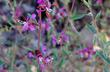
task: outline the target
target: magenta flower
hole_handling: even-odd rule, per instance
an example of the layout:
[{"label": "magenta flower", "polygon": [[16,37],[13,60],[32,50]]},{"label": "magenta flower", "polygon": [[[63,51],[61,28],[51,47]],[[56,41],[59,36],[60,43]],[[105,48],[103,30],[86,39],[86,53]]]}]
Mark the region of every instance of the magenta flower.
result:
[{"label": "magenta flower", "polygon": [[[50,20],[46,20],[48,21],[42,21],[42,24],[41,25],[44,32],[45,30],[48,31],[51,29],[50,23],[51,24]],[[40,24],[40,21],[39,22]]]},{"label": "magenta flower", "polygon": [[23,12],[20,7],[16,7],[15,12],[15,17],[17,17],[17,18],[21,16]]},{"label": "magenta flower", "polygon": [[64,7],[61,8],[57,10],[59,11],[56,11],[56,18],[57,20],[66,16],[67,16],[67,14]]},{"label": "magenta flower", "polygon": [[97,0],[97,4],[102,4],[103,0]]},{"label": "magenta flower", "polygon": [[52,35],[52,44],[55,46],[57,44],[57,40],[55,35]]},{"label": "magenta flower", "polygon": [[41,72],[44,72],[45,68],[45,64],[44,59],[43,57],[39,57],[37,58],[36,58],[40,68]]},{"label": "magenta flower", "polygon": [[31,30],[29,31],[34,31],[35,29],[35,25],[30,23],[30,25],[28,22],[25,22],[24,21],[23,26],[22,30],[24,31]]},{"label": "magenta flower", "polygon": [[22,27],[23,31],[29,30],[28,29],[28,23],[26,22],[23,23],[23,29]]},{"label": "magenta flower", "polygon": [[53,61],[53,57],[49,56],[45,57],[45,60],[46,64],[51,63]]},{"label": "magenta flower", "polygon": [[[37,50],[35,51],[36,55],[36,59],[39,65],[41,72],[44,72],[45,71],[45,67],[47,63],[48,64],[52,62],[53,58],[50,56],[46,56],[46,57],[41,54],[43,53],[39,50]],[[47,52],[46,46],[44,46],[46,45],[42,46],[42,49],[44,53]]]},{"label": "magenta flower", "polygon": [[40,50],[35,50],[35,53],[36,57],[43,57],[43,56]]},{"label": "magenta flower", "polygon": [[59,9],[59,12],[62,17],[63,17],[67,16],[67,14],[64,7],[63,7]]},{"label": "magenta flower", "polygon": [[66,32],[62,31],[61,33],[61,37],[64,42],[67,42],[69,39],[68,35],[64,33]]},{"label": "magenta flower", "polygon": [[49,0],[37,0],[37,2],[40,6],[41,7],[47,9],[45,8],[50,8],[51,6],[51,2],[50,4]]},{"label": "magenta flower", "polygon": [[46,11],[44,10],[38,10],[37,8],[36,12],[37,11],[39,17],[43,11]]},{"label": "magenta flower", "polygon": [[32,18],[33,20],[36,18],[36,14],[33,13],[31,16],[31,20]]},{"label": "magenta flower", "polygon": [[60,35],[60,37],[57,42],[59,43],[57,44],[62,44],[69,41],[69,39],[68,34],[67,36],[63,30]]},{"label": "magenta flower", "polygon": [[3,69],[0,68],[0,72],[9,72],[7,70]]},{"label": "magenta flower", "polygon": [[84,49],[77,51],[76,54],[79,54],[83,59],[85,57],[89,59],[90,57],[91,59],[92,55],[94,55],[96,52],[91,48],[84,48]]},{"label": "magenta flower", "polygon": [[45,30],[48,31],[50,30],[50,25],[49,24],[45,24]]},{"label": "magenta flower", "polygon": [[43,44],[41,49],[43,54],[46,55],[47,51],[47,49],[45,45],[44,46]]},{"label": "magenta flower", "polygon": [[27,57],[31,59],[35,57],[33,52],[31,51],[29,51],[27,56],[29,56]]},{"label": "magenta flower", "polygon": [[40,50],[37,50],[35,51],[36,59],[40,67],[41,72],[44,72],[45,66],[45,60]]},{"label": "magenta flower", "polygon": [[37,0],[37,3],[42,5],[46,3],[45,2],[44,0]]}]

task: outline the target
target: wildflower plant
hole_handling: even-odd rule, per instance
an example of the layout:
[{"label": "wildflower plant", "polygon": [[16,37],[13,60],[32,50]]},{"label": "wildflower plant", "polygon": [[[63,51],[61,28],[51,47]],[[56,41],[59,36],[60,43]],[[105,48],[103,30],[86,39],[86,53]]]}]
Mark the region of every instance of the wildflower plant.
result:
[{"label": "wildflower plant", "polygon": [[[33,68],[39,72],[99,72],[99,67],[101,71],[108,72],[110,71],[108,67],[110,67],[110,53],[109,46],[110,42],[109,31],[109,12],[110,14],[109,6],[106,6],[106,3],[110,2],[109,0],[56,0],[21,0],[23,1],[17,0],[0,0],[0,72],[34,72]],[[88,68],[89,66],[91,69],[89,69]],[[92,68],[93,68],[93,71],[91,70]],[[96,62],[95,64],[93,63]]]}]

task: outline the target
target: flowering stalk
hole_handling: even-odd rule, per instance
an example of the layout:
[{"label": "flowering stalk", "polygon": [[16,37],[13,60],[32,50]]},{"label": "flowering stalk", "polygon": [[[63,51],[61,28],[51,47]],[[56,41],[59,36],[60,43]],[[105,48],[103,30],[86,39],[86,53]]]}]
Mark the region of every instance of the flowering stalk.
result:
[{"label": "flowering stalk", "polygon": [[75,53],[78,54],[83,58],[91,59],[90,58],[97,52],[92,49],[94,48],[86,48],[79,50]]}]

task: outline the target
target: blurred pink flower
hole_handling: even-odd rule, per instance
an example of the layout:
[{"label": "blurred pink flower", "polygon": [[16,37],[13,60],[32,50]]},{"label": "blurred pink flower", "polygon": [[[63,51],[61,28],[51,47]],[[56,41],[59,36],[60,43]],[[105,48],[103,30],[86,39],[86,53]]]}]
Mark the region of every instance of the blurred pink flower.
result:
[{"label": "blurred pink flower", "polygon": [[56,19],[59,20],[59,19],[64,17],[68,15],[67,14],[64,7],[61,8],[56,11]]},{"label": "blurred pink flower", "polygon": [[97,4],[102,4],[103,0],[97,0]]},{"label": "blurred pink flower", "polygon": [[52,44],[55,46],[57,43],[57,39],[55,35],[52,35]]},{"label": "blurred pink flower", "polygon": [[46,23],[45,28],[48,32],[50,30],[50,26],[51,25],[47,24]]},{"label": "blurred pink flower", "polygon": [[43,4],[46,2],[43,0],[37,0],[37,3],[42,5]]},{"label": "blurred pink flower", "polygon": [[21,16],[23,12],[20,7],[16,7],[15,12],[15,17],[17,17],[17,18]]},{"label": "blurred pink flower", "polygon": [[49,0],[37,0],[37,2],[41,7],[46,8],[50,8],[51,6],[51,2],[50,4]]},{"label": "blurred pink flower", "polygon": [[29,57],[27,58],[32,58],[30,59],[34,58],[34,53],[31,51],[29,51],[27,56]]},{"label": "blurred pink flower", "polygon": [[[39,50],[37,50],[35,51],[36,55],[36,59],[39,65],[41,72],[44,72],[45,70],[45,68],[46,64],[51,63],[53,59],[51,56],[46,56],[46,57],[41,54],[43,53]],[[42,45],[42,49],[44,53],[47,51],[45,44],[43,47]]]},{"label": "blurred pink flower", "polygon": [[38,10],[37,8],[36,12],[37,11],[39,17],[43,11],[46,11],[44,10]]},{"label": "blurred pink flower", "polygon": [[41,47],[42,51],[42,52],[44,55],[48,52],[47,51],[46,45],[42,45],[42,49]]},{"label": "blurred pink flower", "polygon": [[0,72],[8,72],[8,71],[4,69],[0,69]]},{"label": "blurred pink flower", "polygon": [[33,13],[31,16],[31,19],[35,19],[36,18],[36,14]]},{"label": "blurred pink flower", "polygon": [[41,72],[43,71],[44,72],[45,66],[45,60],[43,56],[41,51],[39,50],[35,50],[36,59],[40,67]]},{"label": "blurred pink flower", "polygon": [[24,22],[23,25],[22,30],[24,31],[31,30],[29,31],[34,31],[35,29],[35,25],[31,24],[27,23],[29,22]]},{"label": "blurred pink flower", "polygon": [[85,55],[88,59],[92,57],[91,56],[95,54],[96,52],[91,48],[86,48],[79,50],[75,53],[78,54],[82,57],[85,57]]},{"label": "blurred pink flower", "polygon": [[69,36],[63,31],[62,30],[61,35],[62,41],[67,42],[69,40]]},{"label": "blurred pink flower", "polygon": [[53,61],[53,57],[52,56],[49,56],[45,57],[45,60],[46,64],[51,63]]}]

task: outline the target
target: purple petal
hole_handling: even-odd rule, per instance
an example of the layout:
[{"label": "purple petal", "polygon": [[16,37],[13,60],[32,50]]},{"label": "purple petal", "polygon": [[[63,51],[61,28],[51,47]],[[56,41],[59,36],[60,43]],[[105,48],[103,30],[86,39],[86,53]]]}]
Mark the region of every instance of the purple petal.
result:
[{"label": "purple petal", "polygon": [[56,36],[54,35],[52,35],[52,44],[55,45],[56,45],[57,41]]},{"label": "purple petal", "polygon": [[97,4],[102,4],[103,0],[97,0]]},{"label": "purple petal", "polygon": [[30,26],[29,24],[29,29],[30,31],[34,31],[35,30],[35,26],[31,24]]},{"label": "purple petal", "polygon": [[47,49],[45,45],[42,46],[42,51],[44,55],[47,53]]},{"label": "purple petal", "polygon": [[26,22],[22,23],[24,24],[22,30],[24,31],[28,30],[28,23]]},{"label": "purple petal", "polygon": [[36,17],[36,14],[33,13],[31,17],[33,19],[37,18]]}]

